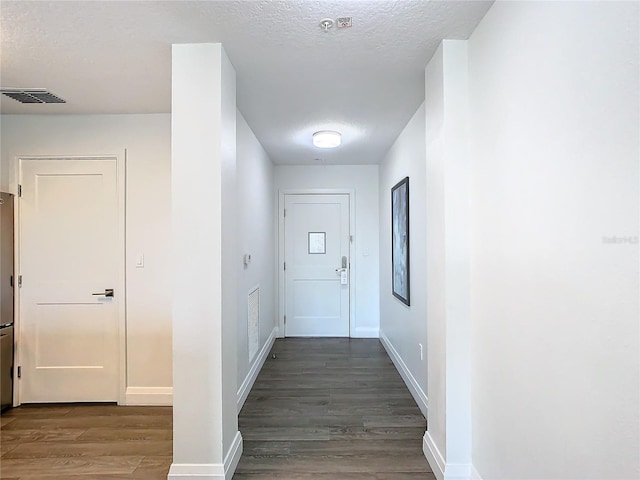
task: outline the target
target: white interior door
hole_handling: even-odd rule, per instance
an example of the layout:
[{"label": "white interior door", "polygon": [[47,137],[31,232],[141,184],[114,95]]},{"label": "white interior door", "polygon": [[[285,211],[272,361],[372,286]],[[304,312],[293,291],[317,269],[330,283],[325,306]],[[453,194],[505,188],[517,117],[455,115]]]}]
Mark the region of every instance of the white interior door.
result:
[{"label": "white interior door", "polygon": [[349,337],[349,297],[350,279],[349,250],[350,237],[349,224],[349,195],[285,195],[285,318],[285,336],[342,337]]},{"label": "white interior door", "polygon": [[[22,195],[20,202],[20,271],[22,275],[20,340],[22,373],[20,389],[22,403],[45,402],[118,401],[118,306],[122,293],[115,288],[122,260],[118,258],[118,212],[117,167],[115,159],[21,159],[20,164]],[[116,289],[113,297],[105,295],[106,289]]]}]

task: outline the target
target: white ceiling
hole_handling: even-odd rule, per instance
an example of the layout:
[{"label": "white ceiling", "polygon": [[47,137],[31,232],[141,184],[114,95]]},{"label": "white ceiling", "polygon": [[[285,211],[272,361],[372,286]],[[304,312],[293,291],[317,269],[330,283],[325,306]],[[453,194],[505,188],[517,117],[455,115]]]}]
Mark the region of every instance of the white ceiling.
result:
[{"label": "white ceiling", "polygon": [[[24,105],[3,96],[0,105],[1,113],[24,113],[97,114],[170,112],[171,97],[171,43],[222,42],[237,72],[237,106],[274,162],[278,164],[304,164],[322,162],[328,164],[378,163],[424,99],[424,68],[442,38],[467,39],[493,2],[404,0],[398,1],[337,0],[325,1],[83,1],[0,1],[0,87],[46,88],[68,100],[64,105]],[[318,149],[311,145],[311,133],[323,129],[335,129],[343,133],[343,146],[333,150]],[[353,16],[353,27],[325,32],[319,27],[320,19]]]}]

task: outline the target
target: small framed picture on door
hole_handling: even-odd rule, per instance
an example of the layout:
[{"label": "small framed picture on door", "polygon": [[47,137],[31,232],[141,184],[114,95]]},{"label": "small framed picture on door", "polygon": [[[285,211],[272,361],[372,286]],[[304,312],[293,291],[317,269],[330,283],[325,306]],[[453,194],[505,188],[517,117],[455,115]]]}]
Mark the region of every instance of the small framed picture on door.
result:
[{"label": "small framed picture on door", "polygon": [[409,243],[409,177],[406,177],[392,188],[391,195],[391,211],[392,217],[391,221],[392,239],[392,292],[395,297],[408,306],[410,306],[410,266]]}]

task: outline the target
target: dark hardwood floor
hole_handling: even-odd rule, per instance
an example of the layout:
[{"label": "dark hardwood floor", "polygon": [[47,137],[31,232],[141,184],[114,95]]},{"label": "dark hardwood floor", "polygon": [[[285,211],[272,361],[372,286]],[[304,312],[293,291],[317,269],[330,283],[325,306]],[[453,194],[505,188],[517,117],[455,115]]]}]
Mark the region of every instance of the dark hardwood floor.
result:
[{"label": "dark hardwood floor", "polygon": [[272,351],[277,358],[269,356],[240,414],[239,427],[244,439],[244,452],[233,480],[258,479],[298,479],[331,480],[369,479],[390,480],[413,479],[435,480],[422,452],[422,439],[426,425],[426,421],[378,339],[287,339],[277,340]]},{"label": "dark hardwood floor", "polygon": [[7,411],[0,418],[0,479],[9,480],[89,479],[93,480],[134,479],[158,480],[166,478],[172,457],[172,407],[121,407],[113,405],[92,405],[62,404],[51,406],[25,406]]},{"label": "dark hardwood floor", "polygon": [[[244,440],[244,451],[234,479],[348,480],[355,479],[388,480],[416,479],[435,480],[421,451],[425,420],[378,340],[320,339],[287,339],[277,341],[273,349],[276,359],[269,356],[240,415],[239,424]],[[0,415],[0,477],[4,480],[90,479],[95,480],[155,480],[166,479],[172,456],[172,412],[170,407],[120,407],[113,405],[86,405],[65,404],[49,406],[23,406]]]}]

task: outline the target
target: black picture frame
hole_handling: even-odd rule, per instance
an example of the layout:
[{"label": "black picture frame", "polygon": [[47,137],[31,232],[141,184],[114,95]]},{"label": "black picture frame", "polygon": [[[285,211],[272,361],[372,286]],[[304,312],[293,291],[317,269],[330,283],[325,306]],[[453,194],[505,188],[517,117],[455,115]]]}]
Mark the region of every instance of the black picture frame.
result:
[{"label": "black picture frame", "polygon": [[405,177],[391,189],[391,204],[392,268],[392,292],[394,296],[407,306],[410,306],[410,253],[409,220],[409,177]]}]

